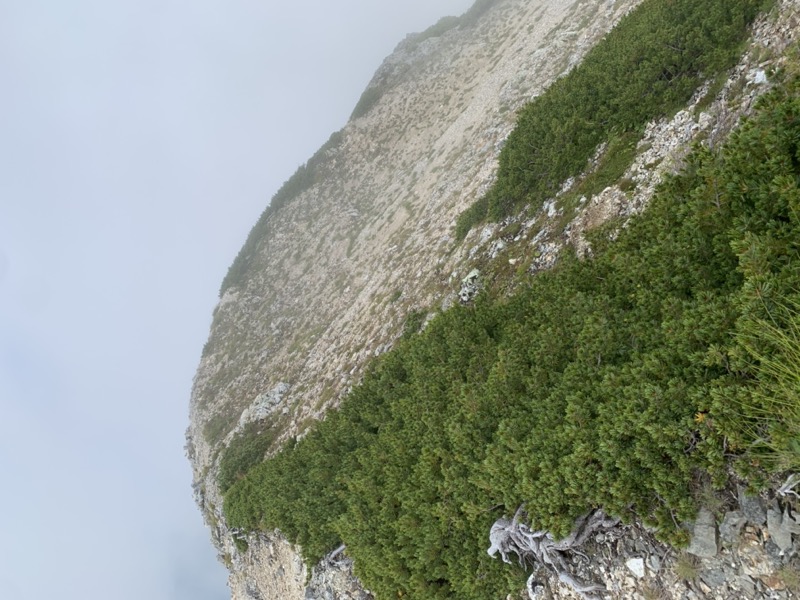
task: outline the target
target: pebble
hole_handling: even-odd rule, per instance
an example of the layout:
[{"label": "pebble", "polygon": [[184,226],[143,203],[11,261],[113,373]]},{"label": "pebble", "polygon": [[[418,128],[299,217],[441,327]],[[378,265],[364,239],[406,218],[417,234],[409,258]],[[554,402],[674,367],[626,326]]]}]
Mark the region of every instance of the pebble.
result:
[{"label": "pebble", "polygon": [[661,568],[661,559],[656,555],[654,554],[649,557],[648,561],[648,565],[651,570],[655,573],[659,572]]},{"label": "pebble", "polygon": [[626,561],[626,566],[636,577],[640,579],[645,576],[645,569],[644,560],[640,557],[636,557],[638,558],[633,558]]}]

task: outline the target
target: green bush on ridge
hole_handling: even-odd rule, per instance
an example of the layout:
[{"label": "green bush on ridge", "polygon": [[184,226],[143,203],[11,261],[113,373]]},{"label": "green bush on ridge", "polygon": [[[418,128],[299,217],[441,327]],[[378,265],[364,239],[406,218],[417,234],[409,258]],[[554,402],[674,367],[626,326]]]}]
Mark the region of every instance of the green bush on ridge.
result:
[{"label": "green bush on ridge", "polygon": [[[796,306],[800,284],[800,84],[792,79],[763,97],[755,117],[743,125],[717,154],[699,147],[688,159],[684,172],[666,181],[645,213],[633,219],[612,243],[601,232],[593,238],[594,257],[583,261],[566,254],[555,269],[539,274],[526,289],[508,299],[479,298],[474,306],[453,308],[435,317],[420,334],[408,336],[370,366],[362,383],[303,440],[253,468],[226,492],[224,510],[231,527],[278,529],[301,546],[310,564],[344,541],[364,584],[379,597],[484,599],[518,591],[526,575],[485,555],[490,523],[525,502],[533,526],[564,535],[585,510],[599,506],[626,519],[636,517],[658,528],[661,538],[680,544],[686,533],[674,525],[694,516],[693,490],[699,473],[709,473],[719,485],[726,477],[723,446],[744,452],[765,436],[790,451],[797,440],[797,396],[788,396],[779,418],[769,416],[774,389],[797,390],[798,365],[783,359],[797,348],[796,313],[779,307]],[[740,465],[749,467],[753,454],[745,453]],[[770,364],[790,364],[790,369],[771,369]]]},{"label": "green bush on ridge", "polygon": [[614,30],[589,51],[581,63],[520,111],[517,124],[501,152],[497,183],[485,195],[458,218],[455,236],[461,240],[473,226],[486,219],[497,221],[528,204],[535,209],[557,192],[563,181],[584,171],[600,143],[617,135],[640,132],[649,121],[666,115],[684,105],[701,83],[733,65],[752,21],[760,11],[773,3],[760,0],[646,0],[618,23]]},{"label": "green bush on ridge", "polygon": [[[687,534],[675,524],[694,517],[697,479],[710,476],[716,486],[726,482],[731,451],[740,455],[733,465],[749,475],[761,467],[777,470],[800,466],[800,358],[800,81],[787,77],[759,101],[755,115],[740,126],[721,149],[695,148],[682,172],[661,185],[646,212],[630,221],[613,242],[603,230],[592,236],[593,257],[582,261],[566,251],[554,269],[541,273],[511,298],[480,296],[472,307],[454,307],[436,316],[419,332],[424,313],[413,314],[396,347],[370,364],[362,382],[302,440],[291,444],[265,463],[256,458],[270,439],[252,431],[236,440],[223,456],[226,521],[230,526],[250,530],[280,528],[312,564],[344,541],[361,581],[380,598],[483,600],[519,591],[527,575],[486,555],[490,524],[525,502],[532,527],[564,535],[578,516],[595,507],[657,527],[661,538],[680,545]],[[703,75],[728,64],[761,2],[719,0],[656,2],[647,0],[622,23],[658,45],[666,43],[693,67],[689,71],[644,48],[634,66],[657,60],[643,72],[663,74],[663,91],[675,107]],[[496,188],[507,190],[513,203],[532,200],[535,189],[549,190],[565,165],[581,170],[586,160],[567,156],[554,163],[543,182],[526,180],[526,166],[546,164],[518,149],[514,161],[502,163]],[[552,139],[580,130],[577,141],[591,151],[611,133],[624,148],[642,113],[627,113],[626,87],[612,110],[599,105],[593,119],[602,123],[618,119],[612,130],[565,128],[556,121]],[[627,43],[611,32],[594,68],[610,68]],[[492,191],[475,213],[480,220],[500,207]],[[673,13],[684,15],[689,35],[670,19]],[[712,36],[719,45],[708,50],[704,36]],[[666,21],[655,28],[654,14]]]}]

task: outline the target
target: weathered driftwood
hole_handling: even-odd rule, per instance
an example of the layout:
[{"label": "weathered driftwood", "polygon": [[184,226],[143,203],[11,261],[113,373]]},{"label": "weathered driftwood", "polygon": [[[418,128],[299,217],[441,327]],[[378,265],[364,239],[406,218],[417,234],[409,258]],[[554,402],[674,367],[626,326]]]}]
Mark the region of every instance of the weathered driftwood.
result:
[{"label": "weathered driftwood", "polygon": [[796,498],[800,499],[800,495],[794,488],[800,484],[800,474],[795,473],[790,475],[781,487],[777,491],[778,494],[784,498],[790,495],[794,496]]},{"label": "weathered driftwood", "polygon": [[324,557],[325,562],[330,565],[336,565],[341,559],[339,558],[343,551],[346,550],[346,544],[342,544],[339,546]]},{"label": "weathered driftwood", "polygon": [[[492,525],[489,536],[491,545],[487,551],[493,557],[499,552],[503,561],[510,564],[508,555],[512,553],[516,554],[521,566],[525,566],[526,561],[531,561],[555,572],[561,582],[566,584],[587,600],[597,600],[601,597],[596,594],[606,590],[604,586],[583,582],[573,575],[568,568],[566,558],[568,554],[577,554],[584,556],[579,549],[594,532],[614,527],[620,520],[607,517],[601,510],[594,510],[578,520],[570,535],[560,540],[555,540],[548,531],[533,531],[519,519],[523,512],[523,506],[519,506],[512,520],[501,518]],[[536,598],[534,575],[531,575],[527,583],[528,592],[531,599]]]}]

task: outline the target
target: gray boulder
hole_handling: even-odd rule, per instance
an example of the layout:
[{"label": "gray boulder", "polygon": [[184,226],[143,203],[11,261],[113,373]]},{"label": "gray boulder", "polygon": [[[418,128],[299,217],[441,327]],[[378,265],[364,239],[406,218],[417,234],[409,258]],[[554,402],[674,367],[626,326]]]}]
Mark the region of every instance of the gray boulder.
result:
[{"label": "gray boulder", "polygon": [[687,551],[696,556],[703,558],[712,558],[716,555],[718,550],[717,543],[717,533],[715,517],[708,509],[702,508],[699,512],[693,527],[691,541]]}]

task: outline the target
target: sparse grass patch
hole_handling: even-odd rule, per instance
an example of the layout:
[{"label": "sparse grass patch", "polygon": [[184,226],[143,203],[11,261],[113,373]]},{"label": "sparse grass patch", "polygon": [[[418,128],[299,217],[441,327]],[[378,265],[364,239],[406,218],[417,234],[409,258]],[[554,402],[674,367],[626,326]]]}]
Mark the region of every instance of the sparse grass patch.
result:
[{"label": "sparse grass patch", "polygon": [[[710,478],[702,475],[702,480],[696,493],[698,504],[712,512],[714,514],[719,516],[723,513],[726,506],[726,502],[722,495],[724,491],[715,488]],[[700,420],[696,415],[695,420]]]},{"label": "sparse grass patch", "polygon": [[219,413],[221,414],[216,414],[206,422],[203,428],[203,432],[206,442],[211,446],[215,446],[224,436],[229,430],[232,423],[231,415]]},{"label": "sparse grass patch", "polygon": [[644,600],[667,600],[667,596],[664,590],[659,586],[655,583],[648,582],[644,584],[641,591],[643,596]]},{"label": "sparse grass patch", "polygon": [[796,563],[794,564],[789,564],[782,567],[778,572],[778,576],[780,580],[785,586],[787,590],[795,594],[800,593],[800,569]]},{"label": "sparse grass patch", "polygon": [[633,191],[636,187],[636,183],[633,179],[629,178],[624,178],[619,180],[618,185],[619,189],[624,192],[628,192]]},{"label": "sparse grass patch", "polygon": [[742,410],[745,416],[742,425],[750,441],[749,454],[771,470],[776,472],[800,470],[800,302],[791,299],[787,304],[774,305],[765,317],[753,319],[744,323],[739,338],[750,359],[755,361],[760,385],[752,390],[752,395],[743,397]]},{"label": "sparse grass patch", "polygon": [[[558,205],[563,214],[556,220],[555,229],[560,230],[572,219],[580,205],[580,200],[584,197],[588,198],[601,192],[607,187],[619,181],[624,173],[632,163],[637,153],[637,145],[640,135],[636,132],[631,132],[610,140],[597,165],[593,166],[564,194],[558,198]],[[626,187],[636,186],[632,180],[628,180]]]},{"label": "sparse grass patch", "polygon": [[673,568],[676,576],[683,581],[694,581],[699,577],[700,569],[699,560],[694,556],[686,552],[682,552],[677,557]]},{"label": "sparse grass patch", "polygon": [[512,238],[519,234],[522,229],[522,223],[519,221],[513,221],[503,228],[502,228],[498,234],[498,238],[506,238],[510,237]]},{"label": "sparse grass patch", "polygon": [[590,171],[573,189],[580,195],[590,196],[599,193],[607,187],[616,183],[631,164],[636,155],[638,142],[642,135],[637,131],[631,131],[619,136],[611,138],[606,149],[595,168]]},{"label": "sparse grass patch", "polygon": [[720,72],[710,84],[706,92],[696,105],[693,114],[698,115],[709,108],[723,88],[728,76],[727,72]]}]

